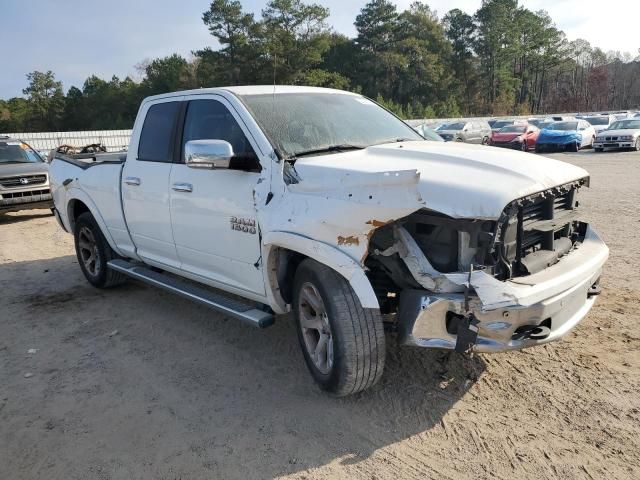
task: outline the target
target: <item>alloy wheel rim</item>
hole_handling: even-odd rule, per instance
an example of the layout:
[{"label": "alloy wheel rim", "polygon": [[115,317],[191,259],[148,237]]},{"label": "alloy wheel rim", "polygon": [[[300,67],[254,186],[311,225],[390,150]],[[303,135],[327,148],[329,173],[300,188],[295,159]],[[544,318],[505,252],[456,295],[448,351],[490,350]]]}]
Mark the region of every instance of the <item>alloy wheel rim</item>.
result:
[{"label": "alloy wheel rim", "polygon": [[303,284],[300,292],[298,309],[300,318],[300,324],[302,331],[305,347],[315,367],[323,374],[329,374],[333,367],[334,361],[334,353],[333,336],[327,312],[323,301],[316,287],[312,284],[308,282]]},{"label": "alloy wheel rim", "polygon": [[100,272],[100,256],[94,234],[88,227],[82,227],[79,232],[78,239],[78,244],[81,260],[87,272],[92,276],[98,276]]}]

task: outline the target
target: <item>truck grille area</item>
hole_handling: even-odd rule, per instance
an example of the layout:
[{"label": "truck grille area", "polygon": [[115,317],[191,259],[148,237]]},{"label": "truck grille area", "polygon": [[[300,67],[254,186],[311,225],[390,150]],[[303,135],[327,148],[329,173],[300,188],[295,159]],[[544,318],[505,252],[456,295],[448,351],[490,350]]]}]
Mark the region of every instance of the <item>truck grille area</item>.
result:
[{"label": "truck grille area", "polygon": [[44,174],[38,174],[36,175],[32,175],[14,176],[10,177],[0,178],[0,187],[7,188],[23,188],[30,185],[40,185],[46,183],[48,177]]},{"label": "truck grille area", "polygon": [[511,203],[504,211],[498,233],[498,260],[505,268],[503,277],[521,276],[538,272],[558,262],[560,258],[571,250],[584,233],[584,224],[577,221],[577,191],[587,180],[580,181],[558,187],[523,198]]}]

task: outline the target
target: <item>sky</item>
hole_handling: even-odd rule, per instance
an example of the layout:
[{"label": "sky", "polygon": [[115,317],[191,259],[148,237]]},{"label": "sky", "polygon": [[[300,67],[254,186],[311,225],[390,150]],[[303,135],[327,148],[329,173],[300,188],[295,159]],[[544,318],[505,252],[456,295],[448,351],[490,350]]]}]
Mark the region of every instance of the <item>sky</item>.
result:
[{"label": "sky", "polygon": [[[27,85],[26,72],[52,70],[63,83],[65,92],[72,86],[82,87],[84,80],[92,74],[109,80],[113,74],[123,78],[128,75],[139,80],[140,75],[135,66],[145,60],[177,53],[188,57],[191,51],[208,46],[217,47],[201,19],[211,0],[0,0],[0,52],[0,98],[19,96]],[[610,50],[629,51],[635,56],[640,48],[639,26],[640,0],[520,0],[520,4],[532,10],[545,9],[570,40],[582,38],[606,51]],[[331,16],[329,22],[335,30],[350,36],[355,36],[354,19],[367,0],[314,0],[330,8]],[[454,7],[472,14],[480,5],[482,0],[422,0],[441,16]],[[259,13],[268,0],[241,0],[245,10]],[[406,8],[413,0],[395,0],[400,10]]]}]

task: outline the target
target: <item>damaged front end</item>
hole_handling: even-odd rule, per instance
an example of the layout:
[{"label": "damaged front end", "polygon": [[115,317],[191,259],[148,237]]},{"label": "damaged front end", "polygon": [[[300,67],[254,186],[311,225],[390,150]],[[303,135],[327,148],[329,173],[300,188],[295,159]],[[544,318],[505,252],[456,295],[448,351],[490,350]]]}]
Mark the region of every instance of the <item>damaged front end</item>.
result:
[{"label": "damaged front end", "polygon": [[608,248],[590,227],[577,219],[577,191],[589,181],[587,178],[518,199],[507,206],[498,220],[456,219],[424,208],[376,230],[371,237],[365,265],[383,312],[395,320],[401,344],[468,351],[490,352],[521,348],[555,340],[565,334],[585,316],[599,291],[598,284],[602,267],[608,256]]}]

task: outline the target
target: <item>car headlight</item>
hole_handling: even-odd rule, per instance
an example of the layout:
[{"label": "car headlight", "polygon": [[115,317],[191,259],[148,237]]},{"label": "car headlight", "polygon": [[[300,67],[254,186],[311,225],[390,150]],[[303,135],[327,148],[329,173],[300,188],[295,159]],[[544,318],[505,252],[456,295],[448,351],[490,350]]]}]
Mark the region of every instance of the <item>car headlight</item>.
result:
[{"label": "car headlight", "polygon": [[627,135],[623,135],[625,136],[620,136],[619,139],[624,141],[628,141],[633,140],[633,136]]}]

